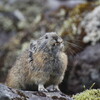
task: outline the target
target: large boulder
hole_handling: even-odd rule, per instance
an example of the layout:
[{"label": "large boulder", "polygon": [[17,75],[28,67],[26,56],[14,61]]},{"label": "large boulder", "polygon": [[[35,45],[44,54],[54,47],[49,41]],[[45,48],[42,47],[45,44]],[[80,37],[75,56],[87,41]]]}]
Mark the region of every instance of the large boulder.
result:
[{"label": "large boulder", "polygon": [[0,100],[73,100],[73,99],[66,95],[60,92],[44,92],[30,91],[24,91],[10,88],[2,84],[0,84]]},{"label": "large boulder", "polygon": [[70,73],[70,75],[68,79],[68,91],[72,91],[70,92],[75,93],[82,91],[83,91],[84,88],[90,88],[92,85],[92,88],[100,88],[100,44],[96,44],[95,46],[89,46],[85,48],[86,49],[77,55],[79,56],[76,56],[75,61],[73,63],[73,67]]}]

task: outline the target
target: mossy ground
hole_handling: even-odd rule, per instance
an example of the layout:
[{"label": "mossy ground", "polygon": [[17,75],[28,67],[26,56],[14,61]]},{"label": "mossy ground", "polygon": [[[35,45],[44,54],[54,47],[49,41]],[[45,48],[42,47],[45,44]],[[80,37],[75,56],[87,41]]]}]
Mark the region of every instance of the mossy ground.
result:
[{"label": "mossy ground", "polygon": [[100,89],[89,89],[91,90],[87,90],[81,93],[74,95],[73,98],[75,100],[100,100]]}]

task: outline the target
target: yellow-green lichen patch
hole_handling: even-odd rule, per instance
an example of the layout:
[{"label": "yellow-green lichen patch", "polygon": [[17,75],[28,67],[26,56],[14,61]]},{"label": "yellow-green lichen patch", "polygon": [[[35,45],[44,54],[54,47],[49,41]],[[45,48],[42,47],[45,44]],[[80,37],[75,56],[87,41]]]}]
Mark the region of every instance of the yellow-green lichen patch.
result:
[{"label": "yellow-green lichen patch", "polygon": [[87,90],[81,93],[74,95],[73,98],[75,100],[100,100],[100,89],[89,89],[91,90]]}]

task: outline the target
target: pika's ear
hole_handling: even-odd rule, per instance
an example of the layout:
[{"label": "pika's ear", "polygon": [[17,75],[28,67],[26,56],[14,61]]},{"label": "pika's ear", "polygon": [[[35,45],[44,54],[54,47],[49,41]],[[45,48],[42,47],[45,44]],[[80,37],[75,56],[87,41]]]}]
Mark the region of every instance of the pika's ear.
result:
[{"label": "pika's ear", "polygon": [[36,40],[32,40],[30,43],[30,50],[34,52],[36,50],[37,42]]}]

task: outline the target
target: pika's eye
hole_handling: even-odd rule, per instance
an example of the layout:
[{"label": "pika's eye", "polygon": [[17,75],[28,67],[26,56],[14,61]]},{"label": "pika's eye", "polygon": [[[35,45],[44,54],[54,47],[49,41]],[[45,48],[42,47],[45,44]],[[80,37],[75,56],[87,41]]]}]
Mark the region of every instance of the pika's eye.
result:
[{"label": "pika's eye", "polygon": [[46,34],[45,39],[48,39],[48,36]]}]

